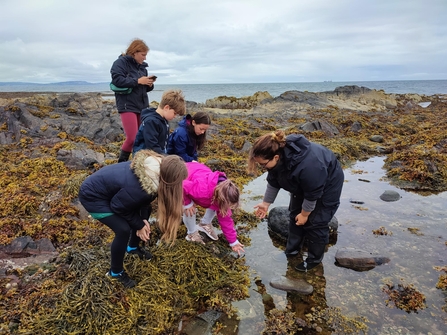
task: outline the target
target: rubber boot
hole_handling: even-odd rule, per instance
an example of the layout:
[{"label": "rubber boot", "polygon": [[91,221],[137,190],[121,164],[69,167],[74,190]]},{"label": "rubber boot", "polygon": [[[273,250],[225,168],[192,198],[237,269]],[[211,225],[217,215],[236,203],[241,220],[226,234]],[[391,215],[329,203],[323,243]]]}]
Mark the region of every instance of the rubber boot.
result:
[{"label": "rubber boot", "polygon": [[313,243],[309,241],[308,242],[308,256],[305,261],[299,264],[295,267],[296,270],[302,272],[306,272],[314,268],[319,264],[320,264],[323,258],[325,250],[326,244],[324,243]]},{"label": "rubber boot", "polygon": [[299,254],[303,245],[304,239],[302,235],[298,235],[290,233],[289,231],[285,252],[286,256],[289,257],[294,256]]},{"label": "rubber boot", "polygon": [[118,160],[118,164],[119,162],[123,162],[128,161],[128,160],[130,156],[131,152],[129,152],[121,150],[120,153]]},{"label": "rubber boot", "polygon": [[308,256],[306,260],[307,263],[321,263],[322,259],[323,259],[326,245],[325,243],[311,243],[309,240],[308,247]]}]

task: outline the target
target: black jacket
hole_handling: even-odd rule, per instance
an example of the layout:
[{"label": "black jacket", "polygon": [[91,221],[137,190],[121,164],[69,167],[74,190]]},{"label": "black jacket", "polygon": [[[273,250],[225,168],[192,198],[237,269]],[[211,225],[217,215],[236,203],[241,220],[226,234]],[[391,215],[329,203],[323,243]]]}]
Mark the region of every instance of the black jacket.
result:
[{"label": "black jacket", "polygon": [[343,170],[334,153],[325,147],[309,141],[302,135],[289,135],[286,139],[286,145],[282,150],[278,164],[268,173],[267,180],[270,185],[278,189],[282,188],[300,198],[312,201],[319,201],[325,206],[333,206],[339,204],[339,197],[344,178]]},{"label": "black jacket", "polygon": [[140,126],[135,139],[133,149],[133,155],[142,149],[149,149],[161,154],[166,154],[166,147],[169,135],[169,124],[167,120],[157,113],[155,108],[147,108],[142,111],[141,117],[142,123]]},{"label": "black jacket", "polygon": [[147,76],[148,74],[146,67],[148,67],[147,63],[138,64],[132,56],[122,55],[113,63],[111,70],[112,83],[118,87],[128,88],[132,88],[132,92],[129,94],[119,94],[115,93],[115,96],[118,112],[128,112],[141,113],[141,111],[149,106],[149,101],[147,92],[154,90],[154,86],[150,87],[147,85],[138,85],[138,79],[143,76]]},{"label": "black jacket", "polygon": [[105,166],[92,174],[82,183],[79,193],[79,199],[86,210],[90,213],[112,213],[123,217],[133,229],[137,230],[141,229],[144,225],[143,219],[148,219],[141,214],[147,212],[151,202],[157,197],[158,189],[158,179],[160,163],[159,159],[149,155],[147,151],[142,151],[139,155],[135,157],[132,163],[133,168],[132,170],[130,161]]}]

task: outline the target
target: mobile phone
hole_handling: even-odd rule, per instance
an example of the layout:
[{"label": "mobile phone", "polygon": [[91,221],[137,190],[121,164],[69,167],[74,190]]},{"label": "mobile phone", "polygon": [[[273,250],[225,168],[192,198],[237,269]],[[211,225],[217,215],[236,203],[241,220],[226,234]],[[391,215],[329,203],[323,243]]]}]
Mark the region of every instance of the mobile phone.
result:
[{"label": "mobile phone", "polygon": [[157,78],[157,76],[153,75],[151,76],[150,76],[147,78],[153,79],[155,81]]}]

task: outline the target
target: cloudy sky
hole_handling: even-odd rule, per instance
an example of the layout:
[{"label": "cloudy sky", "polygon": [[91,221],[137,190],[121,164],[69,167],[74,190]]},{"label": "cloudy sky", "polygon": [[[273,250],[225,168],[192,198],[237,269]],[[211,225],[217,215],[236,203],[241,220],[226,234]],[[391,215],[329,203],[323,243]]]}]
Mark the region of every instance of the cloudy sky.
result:
[{"label": "cloudy sky", "polygon": [[0,0],[0,82],[25,82],[46,83],[77,80],[92,82],[106,82],[110,80],[110,67],[119,54],[124,52],[133,38],[142,38],[150,48],[148,56],[149,72],[158,75],[160,84],[211,83],[235,83],[345,81],[447,79],[447,0],[188,0],[4,0]]}]

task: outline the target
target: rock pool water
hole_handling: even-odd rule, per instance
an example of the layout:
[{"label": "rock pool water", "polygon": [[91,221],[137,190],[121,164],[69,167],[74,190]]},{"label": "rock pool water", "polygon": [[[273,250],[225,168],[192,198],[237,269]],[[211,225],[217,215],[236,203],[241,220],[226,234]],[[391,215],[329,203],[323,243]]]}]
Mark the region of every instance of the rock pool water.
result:
[{"label": "rock pool water", "polygon": [[[292,269],[298,260],[286,260],[280,247],[274,244],[268,233],[266,220],[249,233],[253,244],[246,248],[246,262],[250,266],[252,283],[249,299],[233,304],[239,309],[240,319],[237,326],[227,327],[226,334],[260,334],[264,327],[265,311],[272,308],[285,309],[287,305],[302,318],[313,307],[338,307],[343,315],[353,318],[359,316],[367,318],[368,334],[447,334],[447,312],[442,310],[447,298],[436,286],[440,273],[433,266],[447,266],[447,213],[447,192],[426,196],[404,191],[393,186],[386,180],[382,157],[376,157],[364,162],[359,162],[345,171],[345,180],[340,207],[336,215],[339,223],[338,238],[327,250],[321,267],[312,273],[300,274]],[[426,297],[426,308],[416,313],[408,313],[385,303],[388,297],[382,290],[386,282],[396,285],[400,283],[411,284]],[[358,272],[335,265],[335,252],[341,248],[356,248],[388,256],[392,261],[368,271]],[[305,279],[316,288],[313,294],[307,297],[274,289],[269,284],[270,280],[281,275]],[[243,189],[243,210],[250,211],[262,198],[266,182],[263,174]],[[395,202],[383,202],[379,196],[386,190],[398,191],[402,198]],[[288,205],[288,192],[281,191],[276,201],[271,207]],[[384,227],[391,235],[375,235],[372,231]],[[350,203],[354,199],[361,204]],[[412,233],[408,228],[415,228]]]}]

